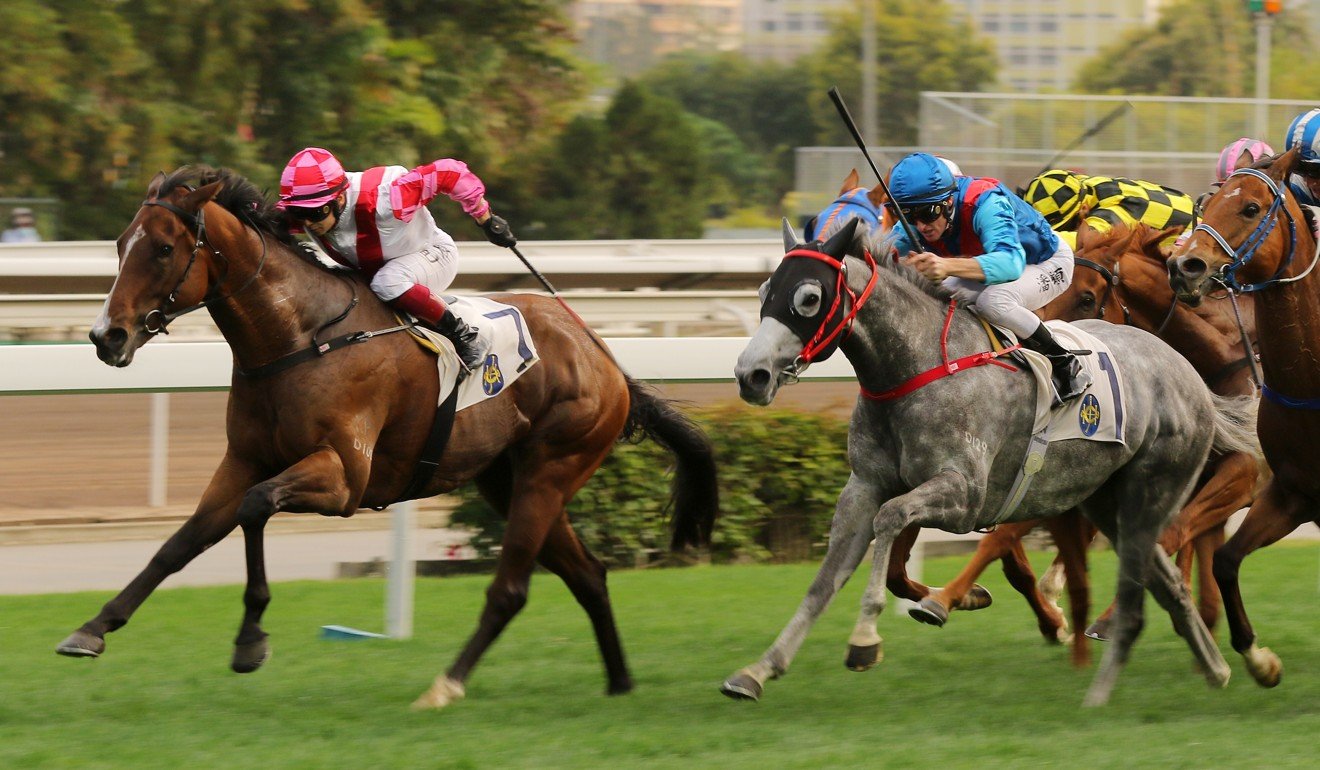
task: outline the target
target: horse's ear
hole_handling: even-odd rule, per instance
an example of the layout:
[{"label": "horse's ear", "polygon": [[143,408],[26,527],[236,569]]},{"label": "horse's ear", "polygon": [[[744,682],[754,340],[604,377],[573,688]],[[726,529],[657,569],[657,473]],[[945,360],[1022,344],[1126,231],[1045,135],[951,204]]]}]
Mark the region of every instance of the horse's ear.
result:
[{"label": "horse's ear", "polygon": [[798,244],[797,236],[795,231],[786,216],[782,220],[782,230],[785,252],[786,253],[796,248]]},{"label": "horse's ear", "polygon": [[213,199],[223,188],[224,184],[223,180],[218,180],[190,192],[180,201],[180,207],[187,211],[198,211],[207,202]]},{"label": "horse's ear", "polygon": [[1083,218],[1075,231],[1075,252],[1080,255],[1084,249],[1088,249],[1092,246],[1091,242],[1095,235],[1096,231],[1088,224],[1087,220]]},{"label": "horse's ear", "polygon": [[150,181],[146,194],[146,199],[153,199],[157,196],[162,183],[166,177],[164,170],[158,172]]},{"label": "horse's ear", "polygon": [[878,183],[877,185],[869,190],[867,194],[868,200],[878,209],[882,208],[888,197],[882,185]]},{"label": "horse's ear", "polygon": [[840,190],[840,195],[843,195],[860,186],[859,181],[859,176],[856,168],[853,168],[845,179]]},{"label": "horse's ear", "polygon": [[1180,225],[1176,225],[1157,230],[1147,227],[1142,234],[1141,251],[1147,256],[1164,263],[1168,256],[1163,250],[1162,245],[1168,239],[1175,238],[1183,232],[1186,228]]},{"label": "horse's ear", "polygon": [[1266,172],[1268,176],[1278,182],[1284,182],[1295,169],[1299,155],[1299,147],[1294,147],[1293,149],[1275,157]]},{"label": "horse's ear", "polygon": [[843,259],[854,240],[856,230],[860,220],[854,217],[841,227],[839,231],[824,244],[821,250],[824,253],[837,259]]}]

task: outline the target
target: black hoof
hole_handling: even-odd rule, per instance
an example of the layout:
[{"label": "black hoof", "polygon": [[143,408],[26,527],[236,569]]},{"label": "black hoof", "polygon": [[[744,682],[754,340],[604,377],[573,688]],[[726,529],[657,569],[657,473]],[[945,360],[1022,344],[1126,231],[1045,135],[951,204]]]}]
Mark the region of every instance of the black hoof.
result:
[{"label": "black hoof", "polygon": [[635,688],[630,678],[621,682],[608,684],[606,695],[612,696],[628,694]]},{"label": "black hoof", "polygon": [[1099,641],[1109,641],[1109,632],[1110,622],[1106,619],[1098,619],[1088,626],[1084,633],[1085,636],[1091,639]]},{"label": "black hoof", "polygon": [[882,658],[881,644],[877,644],[864,646],[850,645],[846,659],[846,667],[850,670],[858,672],[866,671],[879,663]]},{"label": "black hoof", "polygon": [[918,604],[909,609],[909,616],[920,622],[941,627],[945,624],[948,618],[948,610],[937,602],[928,597],[922,599]]},{"label": "black hoof", "polygon": [[271,653],[267,639],[263,638],[256,642],[236,645],[231,663],[231,669],[236,673],[244,674],[254,672],[270,659]]},{"label": "black hoof", "polygon": [[57,646],[56,650],[57,654],[73,657],[81,657],[94,658],[99,657],[105,648],[105,642],[103,638],[78,629]]},{"label": "black hoof", "polygon": [[738,673],[726,680],[721,687],[721,693],[735,700],[743,700],[758,701],[763,691],[762,685],[752,677],[746,674]]},{"label": "black hoof", "polygon": [[993,599],[991,593],[984,587],[978,584],[974,584],[968,592],[958,604],[957,609],[961,611],[975,611],[991,606]]}]

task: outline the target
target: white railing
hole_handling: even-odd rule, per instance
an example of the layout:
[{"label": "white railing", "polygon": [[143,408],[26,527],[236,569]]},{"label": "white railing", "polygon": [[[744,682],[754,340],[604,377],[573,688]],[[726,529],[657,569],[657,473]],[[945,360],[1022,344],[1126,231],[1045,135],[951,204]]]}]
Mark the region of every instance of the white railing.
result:
[{"label": "white railing", "polygon": [[[780,239],[770,238],[723,240],[523,241],[518,248],[558,289],[581,288],[754,288],[777,267],[784,250]],[[0,244],[0,293],[83,293],[108,290],[118,266],[114,241]],[[460,272],[453,286],[457,290],[493,291],[540,286],[525,267],[510,251],[484,242],[460,242]]]}]

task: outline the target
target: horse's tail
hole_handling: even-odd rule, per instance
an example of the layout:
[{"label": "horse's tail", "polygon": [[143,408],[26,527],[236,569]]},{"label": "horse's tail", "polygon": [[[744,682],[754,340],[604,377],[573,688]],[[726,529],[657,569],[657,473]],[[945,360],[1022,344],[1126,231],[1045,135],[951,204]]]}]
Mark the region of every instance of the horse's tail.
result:
[{"label": "horse's tail", "polygon": [[1213,447],[1215,451],[1222,453],[1244,452],[1256,459],[1258,463],[1263,463],[1263,454],[1256,431],[1258,398],[1254,396],[1223,397],[1211,394],[1215,406],[1214,425],[1215,429]]},{"label": "horse's tail", "polygon": [[699,546],[709,543],[718,508],[718,488],[713,446],[703,430],[649,387],[628,377],[630,408],[622,437],[629,440],[653,439],[676,456],[677,466],[672,483],[669,505],[672,511],[673,535],[670,548],[677,551],[688,545]]}]

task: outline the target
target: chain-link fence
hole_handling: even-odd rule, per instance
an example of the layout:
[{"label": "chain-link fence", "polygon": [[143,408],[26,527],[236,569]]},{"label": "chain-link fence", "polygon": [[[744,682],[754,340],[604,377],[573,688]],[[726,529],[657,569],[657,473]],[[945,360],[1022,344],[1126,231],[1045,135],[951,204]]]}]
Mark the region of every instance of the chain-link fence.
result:
[{"label": "chain-link fence", "polygon": [[[1302,101],[1206,98],[922,92],[920,102],[920,141],[918,147],[884,147],[868,148],[882,172],[907,153],[919,150],[942,155],[957,162],[966,175],[997,177],[1013,188],[1023,185],[1045,168],[1061,149],[1067,148],[1125,103],[1132,104],[1103,128],[1053,164],[1087,173],[1143,179],[1185,191],[1195,197],[1213,182],[1215,161],[1224,145],[1242,136],[1256,136],[1257,106],[1264,108],[1260,118],[1269,127],[1262,137],[1280,151],[1287,124],[1298,114],[1316,105]],[[862,171],[862,184],[877,183],[856,147],[805,147],[797,150],[795,191],[788,207],[797,215],[815,213],[832,198],[851,169]]]}]

